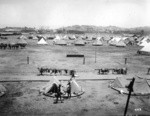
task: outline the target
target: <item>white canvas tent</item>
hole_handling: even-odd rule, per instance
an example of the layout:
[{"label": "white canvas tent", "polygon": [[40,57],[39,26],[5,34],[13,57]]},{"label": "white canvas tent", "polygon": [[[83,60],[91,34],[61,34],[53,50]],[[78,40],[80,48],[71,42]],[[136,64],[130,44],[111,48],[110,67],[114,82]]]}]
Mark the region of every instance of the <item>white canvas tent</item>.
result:
[{"label": "white canvas tent", "polygon": [[104,44],[99,40],[95,40],[97,41],[94,41],[92,45],[95,46],[102,46]]},{"label": "white canvas tent", "polygon": [[147,43],[143,48],[138,51],[140,55],[141,54],[146,55],[150,55],[150,43]]},{"label": "white canvas tent", "polygon": [[4,95],[6,93],[6,89],[1,83],[0,85],[0,97]]},{"label": "white canvas tent", "polygon": [[123,39],[120,37],[112,37],[114,38],[110,40],[110,42],[114,41],[118,42]]},{"label": "white canvas tent", "polygon": [[49,81],[51,82],[49,82],[44,86],[40,89],[40,93],[41,92],[45,94],[47,94],[49,91],[50,93],[50,91],[53,86],[53,84],[56,84],[58,86],[60,83],[58,79],[54,77],[51,77],[53,78]]},{"label": "white canvas tent", "polygon": [[59,35],[55,35],[57,36],[53,39],[53,42],[55,42],[62,39],[61,38]]},{"label": "white canvas tent", "polygon": [[123,40],[118,41],[120,42],[116,42],[116,47],[125,47],[126,45]]},{"label": "white canvas tent", "polygon": [[143,38],[138,44],[140,46],[144,46],[150,42],[150,38],[147,36]]},{"label": "white canvas tent", "polygon": [[71,92],[74,94],[79,94],[83,92],[83,90],[81,86],[79,86],[79,85],[75,80],[74,78],[71,83]]},{"label": "white canvas tent", "polygon": [[23,35],[22,35],[17,39],[27,39],[27,37]]},{"label": "white canvas tent", "polygon": [[22,44],[27,45],[28,44],[24,39],[20,39],[17,43],[18,44]]},{"label": "white canvas tent", "polygon": [[[135,95],[149,95],[150,93],[150,87],[146,79],[147,78],[144,78],[136,77],[134,83],[133,88],[133,92],[130,94]],[[120,92],[121,93],[123,93],[128,94],[129,92],[127,88],[128,84],[129,86],[130,81],[128,81],[124,78],[122,77],[120,78],[116,78],[114,82],[113,83],[112,82],[110,86],[113,90],[114,89]]]},{"label": "white canvas tent", "polygon": [[67,45],[67,42],[64,40],[57,40],[55,43],[55,45],[61,45],[62,46]]},{"label": "white canvas tent", "polygon": [[63,36],[64,41],[65,40],[69,40],[69,38],[66,34],[65,36]]},{"label": "white canvas tent", "polygon": [[48,44],[44,38],[42,38],[36,43],[40,45],[44,45]]}]

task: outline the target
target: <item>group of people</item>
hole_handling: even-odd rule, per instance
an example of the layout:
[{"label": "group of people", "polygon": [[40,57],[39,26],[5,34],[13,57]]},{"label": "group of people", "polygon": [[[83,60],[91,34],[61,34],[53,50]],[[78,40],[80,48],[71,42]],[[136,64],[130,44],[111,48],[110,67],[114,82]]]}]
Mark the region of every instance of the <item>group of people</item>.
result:
[{"label": "group of people", "polygon": [[[40,73],[40,75],[43,75],[43,73],[49,73],[51,75],[64,75],[62,74],[66,75],[70,75],[75,74],[75,70],[61,69],[57,69],[45,68],[41,68],[43,67],[39,68],[38,69]],[[64,73],[63,74],[63,72],[64,72]]]},{"label": "group of people", "polygon": [[118,68],[110,69],[104,68],[106,69],[95,69],[98,70],[98,74],[108,74],[110,70],[112,70],[112,74],[127,74],[127,68]]}]

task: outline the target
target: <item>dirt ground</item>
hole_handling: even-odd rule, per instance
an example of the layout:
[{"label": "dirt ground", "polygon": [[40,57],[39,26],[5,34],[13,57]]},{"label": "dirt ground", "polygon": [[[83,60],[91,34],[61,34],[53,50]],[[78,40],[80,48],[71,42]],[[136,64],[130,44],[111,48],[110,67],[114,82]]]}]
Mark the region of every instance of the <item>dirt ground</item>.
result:
[{"label": "dirt ground", "polygon": [[[97,68],[115,68],[128,67],[128,72],[127,77],[137,75],[144,77],[150,77],[146,75],[150,62],[149,56],[145,56],[137,55],[136,52],[142,47],[134,46],[129,46],[125,48],[119,48],[112,46],[107,45],[95,47],[91,45],[81,46],[83,47],[67,46],[51,46],[52,41],[48,40],[50,44],[45,46],[40,45],[36,45],[37,40],[26,40],[29,44],[25,49],[11,50],[8,49],[4,50],[0,50],[0,79],[4,78],[4,76],[6,80],[17,77],[15,78],[31,77],[31,79],[38,75],[38,71],[37,68],[43,66],[51,68],[68,69],[75,69],[80,77],[85,75],[92,79],[92,76],[87,74],[92,72],[92,75],[97,75],[94,70]],[[40,88],[48,82],[33,82],[29,81],[11,82],[1,82],[8,90],[5,96],[0,98],[0,115],[43,115],[80,116],[89,116],[93,115],[97,116],[102,115],[123,115],[126,102],[127,98],[127,95],[122,95],[108,87],[111,80],[104,81],[86,80],[78,81],[80,80],[76,81],[84,88],[85,92],[82,96],[64,100],[64,103],[53,104],[54,98],[49,97],[39,94],[38,88]],[[129,105],[128,114],[150,114],[150,96],[132,96]],[[86,55],[85,56],[85,64],[83,64],[83,58],[67,58],[66,55],[74,52]],[[126,66],[124,63],[124,58],[128,58]],[[29,56],[30,60],[29,64],[27,64],[27,56]],[[46,76],[43,76],[43,81]],[[95,61],[95,55],[96,57],[96,64]]]}]

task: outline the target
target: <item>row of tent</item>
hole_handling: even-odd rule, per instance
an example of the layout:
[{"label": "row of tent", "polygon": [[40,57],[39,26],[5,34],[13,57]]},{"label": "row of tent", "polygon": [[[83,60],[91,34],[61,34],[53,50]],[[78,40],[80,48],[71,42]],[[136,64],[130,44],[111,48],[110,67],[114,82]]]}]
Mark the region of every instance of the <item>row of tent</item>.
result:
[{"label": "row of tent", "polygon": [[[56,43],[54,44],[61,45],[65,45],[67,44],[67,40],[73,40],[77,41],[79,44],[84,45],[86,44],[84,43],[89,43],[91,40],[93,44],[91,45],[99,45],[99,46],[103,45],[103,43],[107,42],[109,45],[114,46],[121,47],[125,47],[125,46],[130,44],[131,45],[136,44],[135,38],[131,37],[123,37],[119,36],[121,37],[118,36],[114,37],[110,37],[106,39],[105,37],[99,37],[93,36],[89,37],[85,36],[87,37],[77,36],[77,38],[74,34],[72,38],[73,39],[71,39],[66,35],[62,37],[58,35],[57,35],[51,40],[54,40],[52,41]],[[39,39],[37,38],[34,36],[33,35],[33,39]],[[41,36],[42,39],[43,37],[46,42],[46,38]],[[87,39],[84,39],[85,38]]]},{"label": "row of tent", "polygon": [[[133,90],[132,95],[150,95],[150,86],[146,78],[136,77],[135,76],[135,80],[133,86]],[[54,96],[55,90],[55,86],[53,85],[55,85],[59,86],[60,82],[62,86],[62,93],[64,93],[64,97],[66,95],[67,87],[68,86],[58,80],[57,78],[53,77],[52,78],[47,84],[42,87],[39,88],[39,91],[44,94],[46,95],[49,94],[52,96]],[[109,86],[113,89],[119,91],[120,93],[127,94],[129,93],[128,88],[127,88],[130,82],[126,78],[122,77],[117,77]],[[75,79],[72,79],[71,84],[71,92],[72,96],[81,95],[85,92],[84,91],[82,87],[77,83]],[[7,91],[5,87],[1,84],[0,85],[0,96],[3,96],[6,92]]]},{"label": "row of tent", "polygon": [[[123,37],[119,36],[113,37],[109,37],[109,39],[107,39],[104,37],[98,37],[94,36],[89,38],[87,36],[83,37],[84,36],[78,36],[72,35],[72,37],[70,37],[67,35],[63,36],[58,35],[51,37],[54,43],[54,44],[59,45],[67,45],[68,43],[67,39],[68,40],[74,40],[75,44],[79,45],[83,45],[83,46],[87,43],[89,43],[88,40],[92,41],[92,45],[102,46],[104,42],[104,41],[108,43],[111,46],[121,47],[125,47],[130,44],[137,44],[137,38],[136,39],[132,37]],[[45,37],[41,35],[37,35],[37,36],[34,35],[30,35],[29,38],[31,38],[35,40],[38,40],[38,43],[36,44],[48,44],[47,41],[46,37]],[[140,46],[143,45],[143,47],[146,43],[147,45],[147,38],[149,37],[146,37],[140,41],[139,42],[139,43],[141,42]],[[21,35],[21,36],[17,38],[21,40],[25,42],[23,43],[27,43],[24,41],[28,38],[24,35]],[[83,39],[83,38],[87,38],[88,39]],[[140,38],[138,39],[139,40],[140,40]]]},{"label": "row of tent", "polygon": [[[68,42],[64,40],[53,40],[53,43],[56,45],[68,45]],[[73,45],[83,46],[87,43],[82,40],[77,40],[73,42],[75,44]],[[101,46],[104,44],[99,40],[95,40],[92,45],[95,46]],[[43,38],[42,38],[36,43],[38,44],[42,44],[43,45],[48,44],[47,41]]]}]

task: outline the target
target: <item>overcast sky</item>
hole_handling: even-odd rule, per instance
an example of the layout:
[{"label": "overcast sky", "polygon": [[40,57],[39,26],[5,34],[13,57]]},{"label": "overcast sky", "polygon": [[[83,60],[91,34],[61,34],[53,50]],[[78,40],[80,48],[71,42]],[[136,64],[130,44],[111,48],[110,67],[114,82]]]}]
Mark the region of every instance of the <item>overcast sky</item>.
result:
[{"label": "overcast sky", "polygon": [[87,25],[106,26],[110,26],[129,27],[150,26],[150,0],[0,0],[0,27],[11,26],[22,26],[39,27],[43,26],[52,28],[56,28],[64,26],[77,25]]}]

